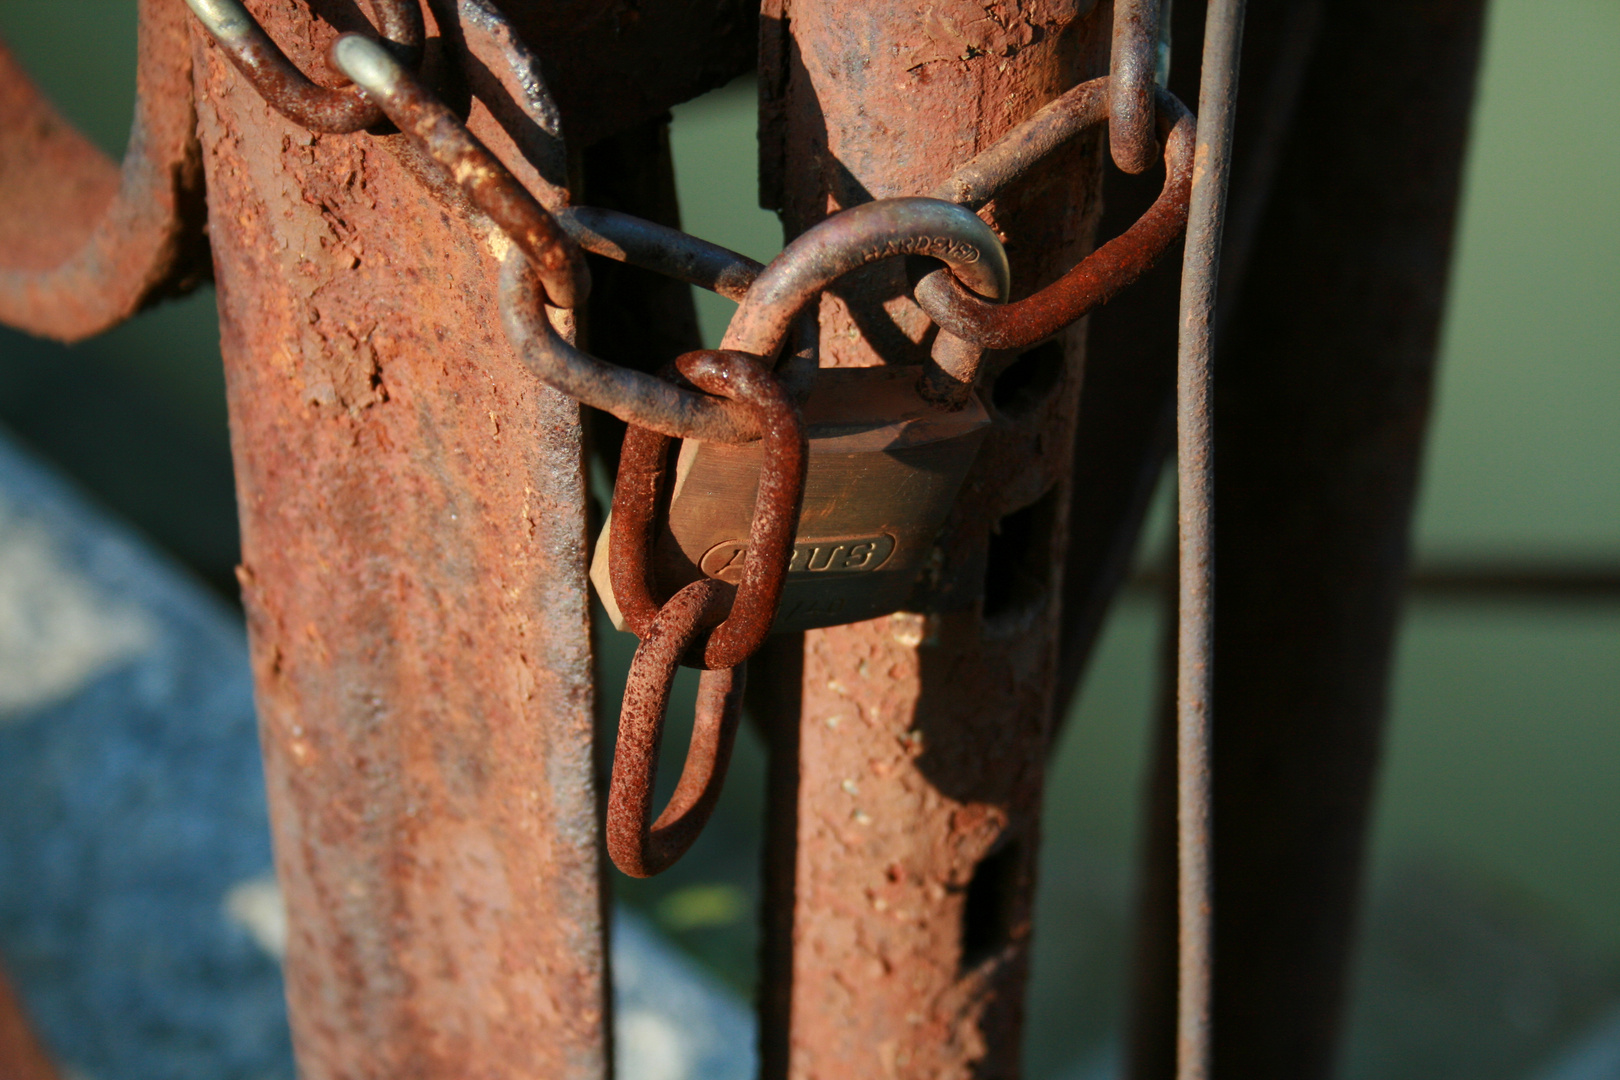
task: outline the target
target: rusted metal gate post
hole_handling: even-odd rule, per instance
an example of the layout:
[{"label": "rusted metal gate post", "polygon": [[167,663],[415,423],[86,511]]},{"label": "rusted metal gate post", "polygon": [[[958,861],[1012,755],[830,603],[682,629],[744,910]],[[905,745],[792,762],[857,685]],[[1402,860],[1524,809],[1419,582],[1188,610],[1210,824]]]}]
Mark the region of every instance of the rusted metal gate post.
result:
[{"label": "rusted metal gate post", "polygon": [[[493,238],[427,194],[400,137],[314,136],[276,115],[198,33],[198,85],[243,531],[243,595],[249,615],[279,870],[290,908],[289,1002],[303,1076],[602,1077],[610,1070],[598,804],[593,775],[580,407],[538,383],[517,361],[500,329]],[[677,4],[653,5],[629,28],[610,13],[508,4],[524,39],[541,46],[569,135],[581,144],[630,126],[735,71],[753,29],[744,7],[723,4],[695,18]],[[477,4],[435,5],[449,69],[472,71],[472,128],[540,192],[545,164],[511,117],[525,89],[478,76],[501,66],[467,54],[505,46],[477,21]],[[306,72],[318,71],[335,31],[357,25],[348,4],[314,3],[249,6]],[[690,48],[676,71],[649,63],[673,45]]]},{"label": "rusted metal gate post", "polygon": [[[583,574],[583,488],[577,405],[536,384],[512,357],[500,332],[488,239],[438,206],[400,161],[366,136],[314,136],[273,112],[200,32],[196,37],[199,124],[204,144],[242,530],[242,590],[250,631],[278,868],[292,923],[286,965],[290,1014],[302,1074],[313,1078],[397,1075],[595,1077],[606,1072],[606,989],[591,760],[590,656]],[[306,71],[320,71],[327,27],[295,7],[266,5],[256,14]]]},{"label": "rusted metal gate post", "polygon": [[[141,0],[140,108],[121,172],[69,129],[0,52],[0,189],[8,194],[0,261],[0,319],[68,340],[89,335],[203,278],[202,175],[219,297],[244,545],[241,581],[249,621],[278,865],[289,909],[288,994],[301,1075],[314,1079],[361,1076],[595,1078],[610,1072],[598,802],[594,787],[579,406],[542,386],[515,360],[495,310],[495,235],[454,201],[397,134],[317,135],[278,116],[176,0]],[[758,24],[748,3],[646,3],[632,13],[586,5],[513,4],[511,29],[481,0],[444,0],[429,11],[429,63],[471,112],[471,126],[536,190],[558,198],[569,169],[523,40],[541,43],[568,133],[582,144],[631,129],[751,64]],[[340,30],[365,29],[362,13],[346,1],[254,2],[248,8],[302,70],[334,83],[323,54]]]},{"label": "rusted metal gate post", "polygon": [[[253,636],[280,869],[291,906],[290,999],[306,1074],[599,1076],[609,1068],[583,576],[583,495],[578,408],[523,373],[495,326],[492,254],[505,245],[459,202],[428,194],[420,161],[397,136],[317,136],[277,118],[196,33],[188,51],[172,5],[143,4],[143,87],[196,86],[201,145],[190,136],[190,109],[144,107],[120,181],[5,68],[0,88],[33,121],[6,136],[75,175],[48,229],[20,217],[0,289],[6,319],[63,337],[87,334],[194,278],[197,157],[206,164],[244,526],[243,590]],[[1435,130],[1399,129],[1431,153],[1416,189],[1367,200],[1383,172],[1350,168],[1321,189],[1373,213],[1324,215],[1310,179],[1340,146],[1314,130],[1274,157],[1297,183],[1271,219],[1250,202],[1256,267],[1281,279],[1257,314],[1235,306],[1233,335],[1260,358],[1309,348],[1324,309],[1360,330],[1296,387],[1260,363],[1226,389],[1243,419],[1223,446],[1246,485],[1222,528],[1238,604],[1221,632],[1235,738],[1226,738],[1230,910],[1228,1029],[1216,1066],[1241,1075],[1312,1075],[1325,1059],[1370,769],[1450,218],[1479,4],[1439,3],[1421,36],[1353,17],[1302,99],[1366,136],[1416,115]],[[1015,1075],[1043,756],[1048,738],[1081,340],[1075,329],[1017,355],[993,356],[995,427],[943,538],[917,611],[783,642],[777,696],[765,1034],[767,1075]],[[924,192],[1009,127],[1102,67],[1102,15],[1081,4],[907,7],[880,3],[766,10],[764,187],[792,231],[870,198]],[[519,35],[490,20],[483,0],[439,0],[433,62],[467,73],[472,128],[547,198],[563,199],[570,169],[530,94],[535,70],[500,77],[518,36],[543,43],[571,134],[586,142],[641,128],[666,105],[732,73],[752,26],[743,10],[668,3],[628,12],[526,7]],[[1012,246],[1022,292],[1052,277],[1088,244],[1098,172],[1095,140],[1082,140],[1034,168],[987,211]],[[828,367],[959,358],[907,299],[894,264],[853,275],[821,302],[821,341]],[[349,4],[253,6],[307,71],[357,15]],[[1339,94],[1331,79],[1388,67],[1391,46],[1412,78],[1357,97]],[[1313,237],[1335,308],[1283,257],[1296,233]],[[1293,1041],[1253,1024],[1253,1000],[1294,1004]],[[1112,570],[1087,564],[1083,643]],[[21,168],[0,180],[34,197],[51,175]],[[1269,827],[1279,805],[1319,831]],[[1293,722],[1301,702],[1325,714],[1316,730]],[[1360,249],[1386,291],[1362,290]],[[1277,472],[1277,437],[1304,447]],[[1286,645],[1300,648],[1279,679],[1271,668]],[[1389,355],[1396,378],[1362,368]]]},{"label": "rusted metal gate post", "polygon": [[[1057,593],[1084,328],[1073,328],[1026,355],[998,394],[995,422],[940,545],[938,615],[905,614],[806,634],[776,650],[777,671],[802,671],[802,712],[774,730],[772,851],[767,894],[765,1077],[1016,1077],[1044,763],[1056,657]],[[792,236],[837,209],[876,198],[926,192],[1006,129],[1064,90],[1108,70],[1109,8],[1070,2],[993,6],[953,1],[920,8],[907,2],[768,3],[762,29],[762,194]],[[1072,264],[1091,242],[1102,159],[1100,137],[1081,138],[1025,177],[989,212],[1012,257],[1016,292],[1032,292]],[[905,297],[897,267],[852,276],[820,307],[823,366],[858,366],[925,358],[930,324]]]}]

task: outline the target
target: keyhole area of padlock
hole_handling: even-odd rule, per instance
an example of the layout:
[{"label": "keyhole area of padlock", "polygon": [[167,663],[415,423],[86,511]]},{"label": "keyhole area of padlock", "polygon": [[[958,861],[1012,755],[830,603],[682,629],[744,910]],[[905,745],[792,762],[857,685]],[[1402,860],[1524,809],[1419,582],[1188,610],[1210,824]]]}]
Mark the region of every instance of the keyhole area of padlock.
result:
[{"label": "keyhole area of padlock", "polygon": [[1019,420],[1039,412],[1062,380],[1065,368],[1065,349],[1062,341],[1054,338],[1020,354],[995,377],[990,394],[992,405],[999,416],[1011,420]]}]

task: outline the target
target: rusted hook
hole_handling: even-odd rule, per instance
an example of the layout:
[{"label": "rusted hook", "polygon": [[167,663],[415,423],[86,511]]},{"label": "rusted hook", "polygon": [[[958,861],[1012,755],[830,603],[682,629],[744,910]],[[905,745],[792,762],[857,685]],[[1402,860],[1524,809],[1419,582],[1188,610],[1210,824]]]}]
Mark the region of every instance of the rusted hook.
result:
[{"label": "rusted hook", "polygon": [[[317,132],[333,134],[353,133],[374,125],[382,118],[382,110],[352,86],[333,89],[317,85],[294,66],[240,0],[186,0],[187,4],[234,65],[272,107],[297,124]],[[419,0],[369,0],[381,32],[403,59],[413,65],[419,61],[425,32]]]},{"label": "rusted hook", "polygon": [[[1155,95],[1159,130],[1165,145],[1166,182],[1159,196],[1146,213],[1124,233],[1095,250],[1061,278],[1020,302],[992,304],[963,287],[953,274],[918,263],[913,296],[926,313],[946,331],[975,345],[998,349],[1023,348],[1045,338],[1087,314],[1137,280],[1184,231],[1187,219],[1195,140],[1195,118],[1177,98],[1160,88]],[[979,206],[1052,149],[1107,116],[1107,78],[1085,83],[1054,100],[942,184],[936,193],[967,206]]]},{"label": "rusted hook", "polygon": [[467,128],[463,122],[383,47],[360,35],[342,35],[331,48],[333,63],[408,136],[447,171],[475,206],[497,224],[534,267],[550,305],[571,309],[583,303],[589,291],[589,277],[582,251],[552,215]]},{"label": "rusted hook", "polygon": [[108,159],[58,114],[0,44],[0,224],[0,322],[35,334],[72,342],[106,330],[160,299],[183,294],[209,278],[210,269],[202,170],[194,105],[189,18],[172,0],[140,0],[136,111],[122,165]]},{"label": "rusted hook", "polygon": [[[679,372],[701,390],[733,399],[754,413],[763,435],[762,461],[742,580],[724,620],[710,634],[694,664],[710,669],[729,668],[750,656],[764,642],[777,615],[801,507],[806,469],[806,439],[800,416],[785,387],[756,358],[729,351],[702,351],[685,354],[675,362]],[[634,425],[626,431],[614,493],[609,548],[609,572],[614,595],[627,624],[636,635],[646,637],[661,609],[653,581],[651,554],[659,495],[666,479],[669,437]]]},{"label": "rusted hook", "polygon": [[707,577],[683,588],[666,604],[644,634],[632,662],[621,714],[610,785],[607,818],[607,849],[616,866],[629,877],[650,877],[668,868],[690,848],[710,816],[721,791],[740,717],[747,665],[704,671],[700,677],[694,726],[683,770],[674,795],[656,821],[652,821],[652,805],[659,755],[673,680],[681,659],[702,631],[723,615],[730,587]]}]

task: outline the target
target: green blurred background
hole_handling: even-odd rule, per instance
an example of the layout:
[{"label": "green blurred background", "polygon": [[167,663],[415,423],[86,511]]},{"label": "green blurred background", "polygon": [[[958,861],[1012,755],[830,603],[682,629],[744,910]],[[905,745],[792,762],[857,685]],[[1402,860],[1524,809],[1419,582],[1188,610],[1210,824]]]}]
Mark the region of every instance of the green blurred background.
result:
[{"label": "green blurred background", "polygon": [[[1620,1007],[1620,602],[1607,597],[1413,596],[1402,628],[1344,1074],[1352,1080],[1534,1076]],[[1620,114],[1600,104],[1620,100],[1620,4],[1613,0],[1497,0],[1492,4],[1417,532],[1419,564],[1616,570],[1620,554]],[[234,589],[236,531],[213,295],[203,292],[72,349],[0,330],[0,422],[228,597]],[[1133,874],[1160,613],[1158,597],[1142,589],[1121,596],[1054,761],[1048,794],[1028,1051],[1032,1078],[1107,1076],[1123,1018]],[[751,993],[762,773],[758,742],[747,732],[717,821],[685,862],[663,879],[625,884],[620,893],[743,993]],[[133,105],[134,0],[0,0],[0,31],[67,115],[110,153],[120,154]],[[686,229],[764,260],[781,248],[776,218],[755,208],[754,89],[747,79],[676,109],[672,137]],[[629,642],[604,629],[604,702],[616,702]],[[1168,538],[1168,492],[1163,492],[1140,559],[1156,566]],[[699,312],[713,344],[731,304],[704,293]]]}]

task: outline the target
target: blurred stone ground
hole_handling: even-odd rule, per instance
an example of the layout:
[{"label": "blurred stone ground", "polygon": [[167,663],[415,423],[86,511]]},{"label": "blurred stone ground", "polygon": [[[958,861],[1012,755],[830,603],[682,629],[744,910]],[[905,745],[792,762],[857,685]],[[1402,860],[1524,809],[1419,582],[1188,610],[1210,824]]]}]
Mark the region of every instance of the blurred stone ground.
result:
[{"label": "blurred stone ground", "polygon": [[[292,1080],[293,1067],[278,963],[287,926],[273,875],[246,648],[240,620],[223,602],[0,435],[0,956],[44,1042],[74,1080]],[[754,1072],[752,1020],[743,1002],[631,913],[619,912],[614,937],[617,1044],[621,1076],[644,1080],[743,1080]]]}]

